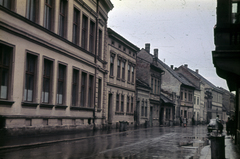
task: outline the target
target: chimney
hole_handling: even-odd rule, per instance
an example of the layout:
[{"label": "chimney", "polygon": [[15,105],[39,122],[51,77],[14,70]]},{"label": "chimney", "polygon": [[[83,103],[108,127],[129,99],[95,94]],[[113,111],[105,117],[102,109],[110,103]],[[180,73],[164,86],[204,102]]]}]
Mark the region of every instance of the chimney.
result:
[{"label": "chimney", "polygon": [[145,45],[145,49],[149,54],[150,52],[150,43],[146,43]]},{"label": "chimney", "polygon": [[185,66],[187,69],[188,65],[189,64],[184,64],[184,68]]},{"label": "chimney", "polygon": [[170,65],[171,69],[173,69],[175,67],[172,65]]},{"label": "chimney", "polygon": [[197,68],[195,71],[198,75],[199,71]]},{"label": "chimney", "polygon": [[154,58],[158,59],[158,49],[154,49]]}]

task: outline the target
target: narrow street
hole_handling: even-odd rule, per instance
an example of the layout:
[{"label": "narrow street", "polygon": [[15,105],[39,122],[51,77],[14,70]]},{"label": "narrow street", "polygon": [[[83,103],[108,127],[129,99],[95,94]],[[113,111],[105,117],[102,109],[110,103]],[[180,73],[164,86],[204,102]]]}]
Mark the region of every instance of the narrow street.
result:
[{"label": "narrow street", "polygon": [[201,125],[199,126],[190,126],[185,128],[177,126],[173,127],[157,127],[144,129],[130,130],[123,133],[117,133],[97,135],[96,137],[87,137],[80,140],[56,143],[24,148],[16,148],[12,149],[0,150],[0,155],[2,159],[34,158],[35,159],[62,159],[60,158],[68,159],[83,158],[88,159],[92,158],[96,159],[107,158],[137,158],[141,159],[146,158],[162,158],[166,159],[183,158],[189,158],[198,159],[200,155],[201,149],[209,143],[206,137],[207,133],[206,125]]}]

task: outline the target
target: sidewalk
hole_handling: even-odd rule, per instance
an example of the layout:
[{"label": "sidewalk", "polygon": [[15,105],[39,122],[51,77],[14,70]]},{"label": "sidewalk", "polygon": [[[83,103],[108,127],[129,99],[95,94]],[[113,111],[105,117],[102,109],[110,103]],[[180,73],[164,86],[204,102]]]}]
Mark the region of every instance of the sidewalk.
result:
[{"label": "sidewalk", "polygon": [[23,136],[8,138],[4,138],[0,139],[0,150],[15,148],[25,147],[36,146],[44,145],[62,142],[78,140],[82,140],[87,138],[91,138],[105,136],[109,136],[111,135],[124,133],[132,131],[138,131],[142,128],[136,129],[131,129],[131,128],[126,131],[120,132],[119,133],[119,129],[113,129],[109,131],[105,130],[89,131],[80,132],[72,134],[50,134],[35,136]]},{"label": "sidewalk", "polygon": [[[235,145],[233,140],[229,137],[231,136],[225,136],[225,158],[228,159],[239,159],[240,157],[240,149]],[[211,148],[209,144],[208,146],[206,146],[201,150],[201,154],[200,159],[211,159]]]}]

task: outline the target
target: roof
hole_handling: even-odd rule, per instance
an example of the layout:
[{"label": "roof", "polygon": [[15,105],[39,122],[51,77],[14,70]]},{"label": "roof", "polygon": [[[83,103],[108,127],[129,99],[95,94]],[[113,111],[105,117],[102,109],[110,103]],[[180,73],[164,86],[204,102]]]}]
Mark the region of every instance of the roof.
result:
[{"label": "roof", "polygon": [[169,104],[174,105],[174,102],[161,93],[160,96],[161,100],[165,103]]},{"label": "roof", "polygon": [[214,89],[218,91],[223,93],[223,91],[218,88],[213,84],[205,78],[198,73],[188,68],[189,67],[181,66],[185,68],[192,74],[196,77],[200,79],[203,83],[205,83]]},{"label": "roof", "polygon": [[145,82],[137,78],[136,81],[136,86],[137,86],[149,89],[150,91],[151,89],[151,88],[148,83]]},{"label": "roof", "polygon": [[188,81],[185,77],[176,72],[171,68],[163,62],[162,61],[158,59],[158,63],[164,67],[171,75],[172,73],[172,76],[176,78],[178,81],[187,86],[189,86],[195,88],[195,86]]}]

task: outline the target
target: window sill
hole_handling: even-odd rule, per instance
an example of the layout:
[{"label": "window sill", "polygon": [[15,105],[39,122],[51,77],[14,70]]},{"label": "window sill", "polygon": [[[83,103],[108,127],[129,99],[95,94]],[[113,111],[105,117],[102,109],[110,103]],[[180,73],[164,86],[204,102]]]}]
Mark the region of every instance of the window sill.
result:
[{"label": "window sill", "polygon": [[71,106],[70,109],[73,110],[83,110],[90,111],[94,111],[94,108],[86,107],[85,107]]},{"label": "window sill", "polygon": [[134,83],[130,83],[133,85],[134,85]]},{"label": "window sill", "polygon": [[0,100],[0,105],[6,105],[10,106],[13,105],[13,104],[15,101],[4,100]]},{"label": "window sill", "polygon": [[97,112],[101,112],[102,110],[103,109],[97,108]]},{"label": "window sill", "polygon": [[114,76],[110,75],[109,76],[110,78],[114,78]]},{"label": "window sill", "polygon": [[125,114],[127,115],[134,115],[134,113],[129,113],[131,112],[127,113]]},{"label": "window sill", "polygon": [[61,109],[65,109],[69,106],[63,105],[56,105],[55,108]]},{"label": "window sill", "polygon": [[39,103],[27,102],[22,102],[22,106],[36,107],[40,104]]},{"label": "window sill", "polygon": [[149,119],[146,117],[141,117],[141,119]]},{"label": "window sill", "polygon": [[122,78],[122,82],[125,82],[127,80],[123,79]]},{"label": "window sill", "polygon": [[116,77],[118,78],[116,79],[120,81],[120,78]]},{"label": "window sill", "polygon": [[40,106],[40,107],[49,108],[53,108],[54,106],[55,105],[45,103],[41,103]]},{"label": "window sill", "polygon": [[115,115],[124,115],[124,112],[115,112]]},{"label": "window sill", "polygon": [[131,84],[131,82],[129,81],[126,82],[129,84]]}]

